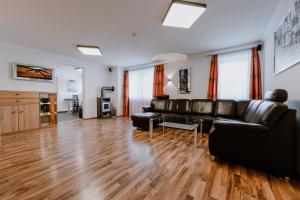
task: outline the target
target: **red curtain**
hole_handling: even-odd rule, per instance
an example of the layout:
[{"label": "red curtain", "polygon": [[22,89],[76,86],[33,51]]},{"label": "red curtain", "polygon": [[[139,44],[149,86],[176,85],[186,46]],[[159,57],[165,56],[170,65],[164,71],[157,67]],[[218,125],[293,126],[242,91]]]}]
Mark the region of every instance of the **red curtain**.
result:
[{"label": "red curtain", "polygon": [[129,83],[128,74],[128,70],[126,70],[124,71],[123,84],[123,106],[122,108],[123,112],[123,116],[128,117],[129,117],[129,91],[128,87]]},{"label": "red curtain", "polygon": [[216,100],[217,98],[218,79],[218,55],[213,55],[211,60],[210,73],[209,78],[209,82],[207,98],[212,100]]},{"label": "red curtain", "polygon": [[254,100],[258,100],[262,99],[262,88],[261,71],[261,67],[259,54],[257,48],[252,48],[252,56],[250,78],[250,99]]},{"label": "red curtain", "polygon": [[164,95],[164,65],[162,64],[160,65],[156,65],[155,67],[154,74],[153,91],[153,96],[156,97],[160,95]]}]

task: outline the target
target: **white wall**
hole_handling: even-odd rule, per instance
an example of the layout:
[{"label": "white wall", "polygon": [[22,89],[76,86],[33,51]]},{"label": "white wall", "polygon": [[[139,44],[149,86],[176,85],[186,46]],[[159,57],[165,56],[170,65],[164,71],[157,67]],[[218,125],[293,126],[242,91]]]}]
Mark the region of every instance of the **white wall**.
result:
[{"label": "white wall", "polygon": [[274,13],[276,14],[272,18],[269,25],[266,30],[264,43],[265,45],[264,52],[265,50],[265,74],[264,78],[265,82],[265,90],[276,88],[283,88],[288,90],[289,94],[289,99],[294,100],[300,100],[300,91],[298,87],[294,87],[300,84],[299,73],[300,75],[300,64],[297,65],[280,74],[276,75],[273,74],[274,70],[274,33],[281,24],[295,1],[293,0],[281,0],[278,6],[276,11]]},{"label": "white wall", "polygon": [[106,68],[92,63],[79,60],[42,51],[38,50],[14,45],[5,43],[0,43],[0,90],[23,91],[33,91],[52,92],[56,92],[56,83],[46,83],[29,81],[15,80],[12,79],[12,74],[11,67],[12,63],[17,63],[38,65],[48,67],[54,68],[60,65],[67,65],[80,67],[84,68],[84,81],[83,85],[84,91],[83,97],[84,101],[83,108],[83,118],[92,118],[97,116],[97,109],[96,100],[97,96],[100,96],[100,88],[103,86],[111,85],[111,81],[110,76]]},{"label": "white wall", "polygon": [[[78,95],[79,97],[79,101],[81,104],[82,100],[82,88],[83,80],[82,82],[83,75],[82,77],[83,73],[81,71],[77,71],[75,67],[65,66],[59,66],[57,67],[56,67],[57,87],[57,108],[58,112],[68,111],[68,106],[69,102],[68,102],[63,99],[71,99],[73,94],[74,95]],[[75,92],[69,92],[68,89],[68,81],[70,80],[75,80],[77,83],[77,91]]]},{"label": "white wall", "polygon": [[[190,56],[187,60],[178,62],[165,64],[165,94],[169,94],[171,99],[206,99],[207,93],[211,57],[203,56]],[[187,94],[180,94],[178,91],[178,69],[182,68],[191,68],[191,93]],[[116,81],[118,90],[116,94],[117,101],[118,115],[122,115],[122,94],[123,76],[124,70],[118,67],[116,75],[118,80]],[[167,82],[170,77],[172,80],[171,82]]]},{"label": "white wall", "polygon": [[122,115],[122,110],[123,104],[122,100],[123,94],[123,84],[124,72],[121,67],[117,68],[116,77],[117,75],[117,86],[116,99],[118,100],[116,105],[117,109],[117,115],[120,116]]},{"label": "white wall", "polygon": [[299,91],[300,79],[299,77],[300,73],[300,63],[287,70],[277,75],[274,75],[274,33],[281,24],[289,11],[293,7],[294,0],[281,0],[279,3],[274,15],[271,19],[269,25],[266,29],[264,37],[264,45],[265,45],[264,49],[265,57],[264,62],[265,60],[264,69],[264,89],[267,90],[273,89],[280,88],[287,90],[289,94],[289,99],[288,103],[290,107],[297,110],[297,139],[298,151],[297,149],[298,155],[298,172],[300,175],[300,89]]},{"label": "white wall", "polygon": [[[170,98],[175,99],[177,98],[182,99],[197,99],[206,98],[207,96],[208,83],[209,79],[210,63],[211,57],[201,56],[193,56],[186,59],[188,60],[173,63],[165,64],[165,93],[170,95]],[[178,88],[178,69],[182,68],[191,68],[191,92],[188,94],[180,94]],[[172,78],[172,82],[168,82],[168,78]]]}]

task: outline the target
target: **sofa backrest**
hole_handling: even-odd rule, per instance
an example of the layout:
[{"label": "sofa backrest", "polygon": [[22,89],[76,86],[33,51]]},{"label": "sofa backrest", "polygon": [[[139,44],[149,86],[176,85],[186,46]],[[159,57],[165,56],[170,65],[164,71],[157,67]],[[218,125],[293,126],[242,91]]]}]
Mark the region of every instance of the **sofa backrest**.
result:
[{"label": "sofa backrest", "polygon": [[224,117],[235,118],[237,115],[237,105],[236,101],[232,100],[217,100],[216,102],[215,111],[215,115],[219,117]]},{"label": "sofa backrest", "polygon": [[249,111],[245,119],[245,122],[250,123],[256,123],[264,125],[271,127],[275,126],[276,122],[282,117],[284,113],[288,111],[288,107],[287,105],[282,103],[265,100],[266,101],[254,101],[252,108]]},{"label": "sofa backrest", "polygon": [[211,100],[201,99],[195,99],[190,101],[190,110],[191,114],[202,115],[214,115],[215,111],[215,102]]},{"label": "sofa backrest", "polygon": [[154,99],[151,101],[151,105],[153,112],[167,112],[168,105],[169,101],[168,99]]},{"label": "sofa backrest", "polygon": [[265,125],[273,127],[276,123],[288,110],[288,106],[284,103],[287,99],[288,95],[286,91],[281,89],[278,89],[267,92],[265,96],[265,100],[240,101],[228,100],[219,100],[215,101],[204,99],[196,99],[192,100],[184,99],[176,99],[172,100],[166,99],[153,99],[151,103],[152,108],[153,112],[165,112],[182,114],[208,115],[212,116],[230,118],[239,118],[248,123],[256,123]]},{"label": "sofa backrest", "polygon": [[238,118],[242,119],[243,117],[244,116],[249,104],[250,104],[251,101],[249,100],[240,100],[242,101],[237,101],[237,113],[236,113]]},{"label": "sofa backrest", "polygon": [[168,112],[182,114],[189,114],[190,112],[190,100],[186,99],[177,99],[175,100],[169,100],[168,111]]},{"label": "sofa backrest", "polygon": [[274,127],[278,120],[288,111],[288,107],[287,105],[283,103],[287,100],[287,92],[284,90],[273,90],[267,92],[265,98],[265,100],[254,100],[249,104],[244,116],[244,121],[248,123],[257,123],[272,127]]}]

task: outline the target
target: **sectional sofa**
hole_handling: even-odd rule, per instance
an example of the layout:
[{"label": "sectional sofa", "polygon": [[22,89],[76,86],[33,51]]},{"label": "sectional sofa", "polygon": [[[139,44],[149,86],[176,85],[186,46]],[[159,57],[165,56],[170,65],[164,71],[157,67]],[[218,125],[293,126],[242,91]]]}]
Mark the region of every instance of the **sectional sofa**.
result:
[{"label": "sectional sofa", "polygon": [[[288,106],[283,102],[287,101],[288,95],[286,91],[281,89],[276,89],[266,93],[264,100],[241,101],[227,100],[219,100],[215,101],[204,99],[195,99],[191,100],[185,99],[153,99],[150,106],[144,107],[144,113],[139,113],[132,115],[133,126],[137,127],[144,130],[149,130],[149,120],[158,116],[163,115],[167,117],[170,121],[181,123],[192,123],[198,119],[204,119],[203,128],[204,132],[209,134],[209,150],[212,155],[220,159],[244,164],[269,171],[275,174],[289,176],[293,175],[295,168],[296,136],[295,138],[296,111],[288,108]],[[154,126],[157,126],[158,121],[154,120]]]}]

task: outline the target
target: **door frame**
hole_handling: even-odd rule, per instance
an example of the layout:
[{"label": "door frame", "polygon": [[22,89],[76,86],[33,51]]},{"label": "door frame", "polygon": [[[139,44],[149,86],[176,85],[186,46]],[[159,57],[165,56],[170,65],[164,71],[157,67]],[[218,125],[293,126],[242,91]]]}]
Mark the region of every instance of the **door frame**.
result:
[{"label": "door frame", "polygon": [[[81,82],[82,88],[82,100],[81,104],[82,108],[82,118],[76,119],[79,120],[83,120],[84,118],[85,103],[86,99],[85,94],[86,94],[85,87],[85,67],[83,66],[78,66],[71,64],[61,64],[57,65],[57,68],[67,67],[81,69],[82,71],[81,77],[82,79],[82,84]],[[59,79],[58,75],[56,73],[55,75],[55,87],[57,95],[57,99],[58,99],[59,93],[58,85]],[[62,123],[58,121],[56,121],[59,123]],[[73,120],[71,121],[75,121],[77,120]],[[58,107],[58,102],[57,105]],[[57,73],[57,70],[56,71]]]}]

